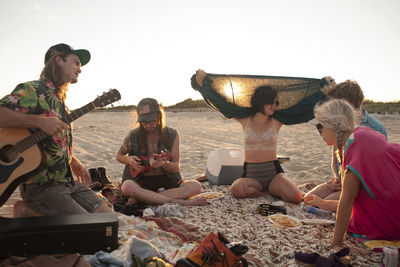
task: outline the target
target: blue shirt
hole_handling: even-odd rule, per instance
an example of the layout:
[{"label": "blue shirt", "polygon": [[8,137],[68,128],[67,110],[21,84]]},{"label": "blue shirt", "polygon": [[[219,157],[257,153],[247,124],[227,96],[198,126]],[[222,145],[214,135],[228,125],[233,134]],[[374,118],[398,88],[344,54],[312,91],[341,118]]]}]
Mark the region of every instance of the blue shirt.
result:
[{"label": "blue shirt", "polygon": [[363,116],[361,121],[360,126],[365,126],[370,128],[374,130],[383,134],[386,138],[387,140],[387,131],[383,123],[378,120],[370,115],[369,115],[367,111],[363,109]]}]

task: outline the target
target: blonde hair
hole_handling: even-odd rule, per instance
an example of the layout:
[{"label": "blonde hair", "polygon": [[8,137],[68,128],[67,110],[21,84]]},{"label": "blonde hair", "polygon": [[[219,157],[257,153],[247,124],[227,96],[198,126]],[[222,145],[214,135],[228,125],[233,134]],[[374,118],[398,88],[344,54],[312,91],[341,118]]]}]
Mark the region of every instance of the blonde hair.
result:
[{"label": "blonde hair", "polygon": [[338,149],[337,153],[338,153],[342,164],[343,162],[343,148],[345,140],[344,139],[344,135],[352,132],[356,126],[356,123],[354,111],[351,105],[345,101],[340,99],[334,99],[315,106],[314,111],[315,118],[325,127],[334,130],[336,133],[336,145]]}]

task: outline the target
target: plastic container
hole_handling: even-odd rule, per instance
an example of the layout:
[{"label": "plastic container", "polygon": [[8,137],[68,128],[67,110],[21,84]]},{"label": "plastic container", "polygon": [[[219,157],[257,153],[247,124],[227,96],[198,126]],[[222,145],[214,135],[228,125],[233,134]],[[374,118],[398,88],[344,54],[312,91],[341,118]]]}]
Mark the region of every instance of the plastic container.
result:
[{"label": "plastic container", "polygon": [[331,212],[317,208],[318,207],[308,206],[303,206],[303,210],[311,214],[313,214],[317,217],[322,219],[326,219],[330,220],[332,219],[332,215]]},{"label": "plastic container", "polygon": [[398,265],[399,254],[398,249],[397,247],[387,246],[385,246],[382,251],[381,264],[382,267],[397,267]]}]

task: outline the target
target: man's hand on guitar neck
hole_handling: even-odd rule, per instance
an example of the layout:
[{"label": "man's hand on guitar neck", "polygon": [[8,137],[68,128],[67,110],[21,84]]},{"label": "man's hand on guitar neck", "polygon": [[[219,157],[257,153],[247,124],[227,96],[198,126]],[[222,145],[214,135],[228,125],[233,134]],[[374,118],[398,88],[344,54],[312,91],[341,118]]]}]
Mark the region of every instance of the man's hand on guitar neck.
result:
[{"label": "man's hand on guitar neck", "polygon": [[69,125],[62,121],[56,117],[42,117],[41,122],[38,128],[39,128],[48,135],[51,136],[52,136],[56,135],[69,128]]}]

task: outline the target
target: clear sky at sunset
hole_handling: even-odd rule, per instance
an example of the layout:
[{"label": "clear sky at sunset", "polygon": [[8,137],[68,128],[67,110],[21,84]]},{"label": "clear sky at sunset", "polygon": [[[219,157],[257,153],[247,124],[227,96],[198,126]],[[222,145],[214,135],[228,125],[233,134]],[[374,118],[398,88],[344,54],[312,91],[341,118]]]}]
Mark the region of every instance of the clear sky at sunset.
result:
[{"label": "clear sky at sunset", "polygon": [[210,73],[246,74],[321,78],[327,75],[334,77],[337,82],[353,79],[359,82],[367,99],[378,101],[400,100],[399,84],[400,70],[400,0],[343,0],[338,1],[316,0],[205,0],[201,1],[183,0],[95,0],[91,1],[73,0],[66,1],[48,0],[0,0],[0,96],[7,94],[20,82],[37,79],[43,66],[44,54],[50,46],[62,42],[69,44],[75,48],[86,48],[92,53],[92,60],[83,68],[78,83],[70,86],[67,104],[71,109],[81,107],[110,88],[116,88],[121,92],[122,98],[118,105],[136,104],[142,97],[154,97],[165,105],[171,105],[188,98],[201,99],[201,95],[190,87],[190,77],[199,67]]}]

